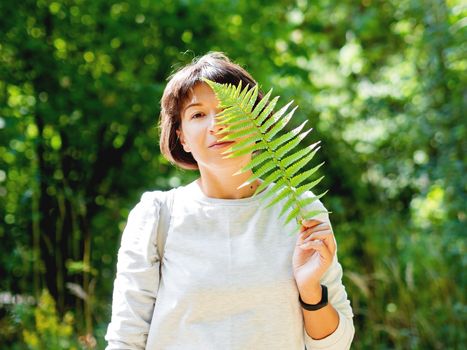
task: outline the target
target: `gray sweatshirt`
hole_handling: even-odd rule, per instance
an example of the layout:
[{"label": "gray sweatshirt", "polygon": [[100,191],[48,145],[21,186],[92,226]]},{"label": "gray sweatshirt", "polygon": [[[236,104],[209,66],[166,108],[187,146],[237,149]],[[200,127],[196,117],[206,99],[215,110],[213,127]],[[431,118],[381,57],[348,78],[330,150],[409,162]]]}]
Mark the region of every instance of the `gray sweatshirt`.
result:
[{"label": "gray sweatshirt", "polygon": [[[111,320],[105,337],[108,343],[107,350],[121,349],[182,350],[197,349],[201,350],[218,349],[230,350],[263,349],[299,350],[308,349],[349,349],[354,335],[353,314],[342,280],[342,269],[336,257],[320,282],[328,287],[329,301],[338,312],[339,324],[335,332],[322,340],[313,340],[306,332],[292,268],[292,257],[297,237],[294,222],[284,225],[284,217],[278,217],[284,201],[268,208],[260,200],[271,187],[254,197],[239,199],[218,199],[205,196],[197,182],[176,189],[160,274],[159,270],[160,260],[157,247],[157,232],[162,196],[160,191],[146,192],[130,213],[122,238],[118,254],[117,273],[114,285]],[[324,209],[321,201],[315,201],[309,209]],[[329,223],[328,214],[318,214],[316,218]],[[310,191],[303,196],[314,196]]]}]

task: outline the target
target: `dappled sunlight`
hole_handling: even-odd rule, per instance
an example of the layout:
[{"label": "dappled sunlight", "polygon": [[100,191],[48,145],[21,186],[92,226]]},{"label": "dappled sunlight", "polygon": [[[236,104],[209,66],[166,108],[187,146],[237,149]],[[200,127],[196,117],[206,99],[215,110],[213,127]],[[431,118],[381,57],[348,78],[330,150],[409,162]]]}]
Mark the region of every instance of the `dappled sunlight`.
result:
[{"label": "dappled sunlight", "polygon": [[325,177],[315,190],[330,189],[323,202],[331,215],[347,290],[355,315],[355,349],[460,349],[467,341],[463,318],[465,313],[466,140],[465,113],[465,41],[466,7],[461,0],[331,2],[327,1],[261,2],[140,0],[115,2],[39,1],[4,2],[0,30],[0,235],[2,242],[0,258],[0,344],[11,349],[104,349],[104,333],[110,318],[110,305],[119,243],[131,209],[145,191],[165,190],[193,182],[200,173],[179,169],[161,155],[159,147],[160,99],[169,75],[195,57],[214,50],[222,51],[253,73],[261,89],[280,96],[279,105],[291,100],[298,107],[288,131],[306,121],[312,131],[303,142],[323,141],[315,164],[325,162],[315,175]]}]

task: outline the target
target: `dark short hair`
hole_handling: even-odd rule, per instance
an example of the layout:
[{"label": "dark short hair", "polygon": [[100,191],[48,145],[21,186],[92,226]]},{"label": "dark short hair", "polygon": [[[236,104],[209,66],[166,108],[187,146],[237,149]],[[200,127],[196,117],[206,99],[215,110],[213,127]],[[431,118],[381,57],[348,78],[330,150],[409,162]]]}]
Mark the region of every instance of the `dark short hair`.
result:
[{"label": "dark short hair", "polygon": [[[253,78],[247,71],[237,64],[232,62],[226,55],[220,52],[212,52],[193,60],[191,63],[183,67],[169,77],[170,80],[165,88],[161,101],[161,110],[159,123],[160,137],[160,149],[163,156],[172,163],[182,168],[193,170],[198,169],[198,165],[191,153],[185,152],[178,138],[176,131],[180,129],[181,125],[181,112],[183,105],[190,94],[195,85],[203,82],[203,78],[222,84],[229,83],[236,86],[241,82],[243,87],[249,85],[250,88],[256,86],[257,82]],[[260,90],[255,105],[262,99],[263,94]]]}]

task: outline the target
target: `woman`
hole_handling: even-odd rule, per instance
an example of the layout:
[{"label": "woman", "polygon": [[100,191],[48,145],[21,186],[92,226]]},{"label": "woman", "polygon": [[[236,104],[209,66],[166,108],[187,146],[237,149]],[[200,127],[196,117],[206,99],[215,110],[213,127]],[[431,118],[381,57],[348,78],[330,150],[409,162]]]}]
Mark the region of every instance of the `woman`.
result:
[{"label": "woman", "polygon": [[[202,77],[218,82],[253,86],[257,84],[244,69],[232,62],[223,53],[210,53],[178,71],[169,81],[162,97],[160,146],[162,154],[173,163],[185,169],[199,169],[200,177],[195,181],[167,192],[146,192],[139,203],[131,212],[122,239],[113,294],[112,319],[107,332],[108,349],[305,349],[349,349],[354,334],[353,315],[342,281],[342,269],[337,259],[335,240],[327,213],[302,221],[300,234],[288,235],[295,228],[293,223],[286,225],[279,215],[283,202],[266,209],[260,200],[272,186],[252,197],[261,180],[239,189],[252,173],[234,174],[250,161],[252,154],[226,159],[223,154],[232,143],[221,143],[219,131],[224,127],[217,122],[216,116],[220,111],[217,98]],[[172,196],[165,245],[157,244],[163,205],[169,192]],[[315,201],[309,209],[325,209],[320,201]],[[263,97],[260,92],[257,103]],[[314,196],[310,191],[305,196]]]}]

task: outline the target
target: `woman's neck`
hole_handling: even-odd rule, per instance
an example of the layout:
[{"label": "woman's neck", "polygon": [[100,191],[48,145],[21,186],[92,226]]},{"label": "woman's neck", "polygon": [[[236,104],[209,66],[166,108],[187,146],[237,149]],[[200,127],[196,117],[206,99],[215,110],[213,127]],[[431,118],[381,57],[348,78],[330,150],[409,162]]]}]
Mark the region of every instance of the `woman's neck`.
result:
[{"label": "woman's neck", "polygon": [[243,184],[253,175],[251,171],[236,175],[232,175],[232,171],[227,171],[223,172],[218,170],[215,173],[213,172],[200,169],[201,177],[196,181],[202,191],[207,197],[223,199],[238,199],[250,197],[253,195],[257,188],[263,181],[257,179],[250,184],[246,185],[239,189],[237,188]]}]

